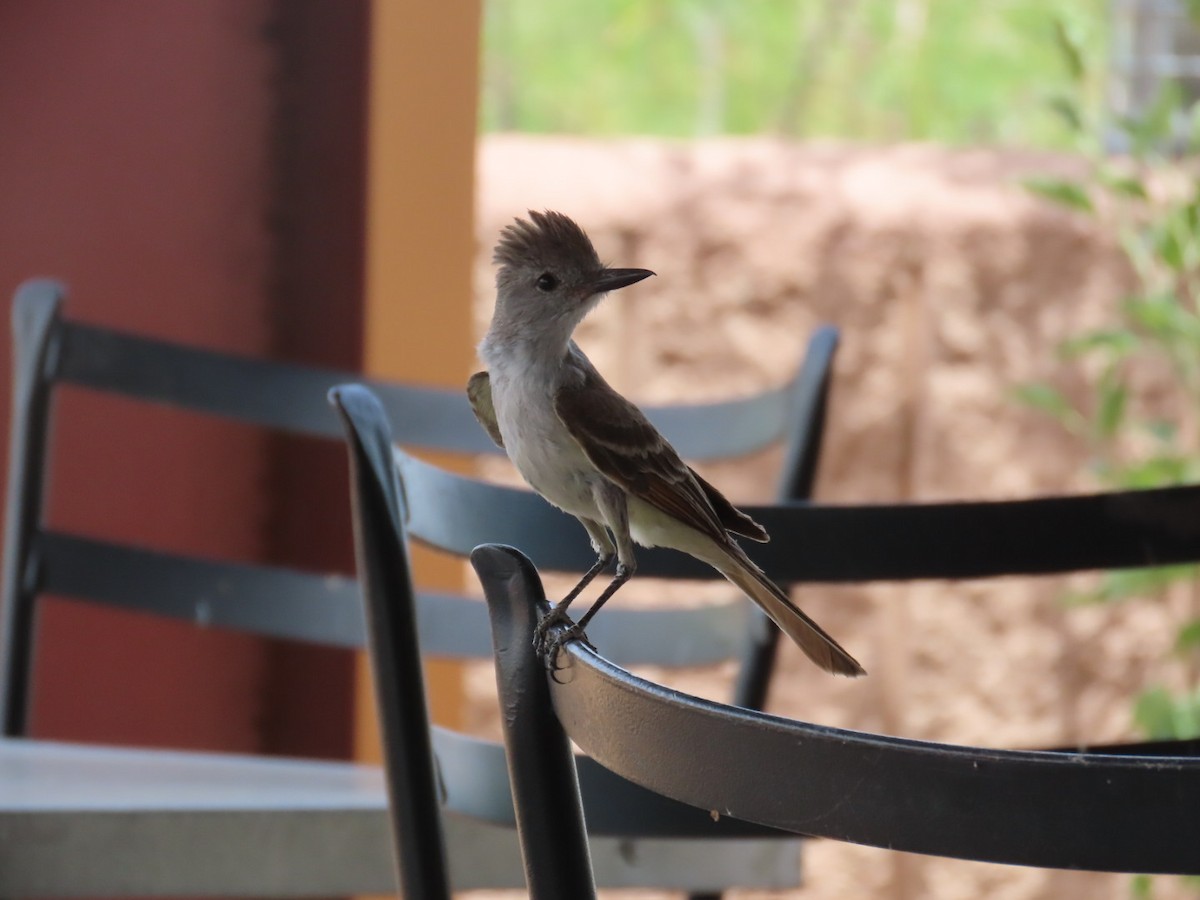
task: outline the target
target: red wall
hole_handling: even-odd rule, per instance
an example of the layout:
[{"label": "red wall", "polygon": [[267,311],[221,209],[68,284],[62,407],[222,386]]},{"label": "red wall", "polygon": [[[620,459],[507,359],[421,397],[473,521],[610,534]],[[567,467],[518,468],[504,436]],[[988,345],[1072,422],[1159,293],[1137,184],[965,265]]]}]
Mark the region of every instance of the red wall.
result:
[{"label": "red wall", "polygon": [[[46,274],[69,282],[69,316],[219,348],[357,368],[360,335],[364,4],[353,0],[212,0],[173,4],[152,0],[0,0],[0,290],[7,295],[25,277]],[[316,567],[350,567],[343,461],[336,447],[289,446],[245,428],[65,391],[57,415],[49,517],[58,526],[157,546],[242,559],[293,560]],[[349,655],[290,646],[54,600],[43,613],[34,708],[34,733],[63,738],[345,755],[349,749],[352,679]],[[9,348],[2,342],[3,417],[7,421]]]}]

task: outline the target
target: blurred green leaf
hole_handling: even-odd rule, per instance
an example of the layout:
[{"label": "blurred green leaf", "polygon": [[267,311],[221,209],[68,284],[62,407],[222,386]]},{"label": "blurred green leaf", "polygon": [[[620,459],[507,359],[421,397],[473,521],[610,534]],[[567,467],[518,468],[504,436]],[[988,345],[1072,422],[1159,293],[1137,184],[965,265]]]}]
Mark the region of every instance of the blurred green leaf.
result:
[{"label": "blurred green leaf", "polygon": [[1140,127],[1140,119],[1134,116],[1123,114],[1115,117],[1113,122],[1114,126],[1126,135],[1133,139]]},{"label": "blurred green leaf", "polygon": [[1055,17],[1053,24],[1054,40],[1060,56],[1073,82],[1080,83],[1085,79],[1086,73],[1081,37],[1079,33],[1060,17]]},{"label": "blurred green leaf", "polygon": [[1122,602],[1137,597],[1147,597],[1159,595],[1163,589],[1173,583],[1194,578],[1198,568],[1193,565],[1175,565],[1149,568],[1127,569],[1114,570],[1104,573],[1100,585],[1094,590],[1098,601],[1108,603]]},{"label": "blurred green leaf", "polygon": [[1160,686],[1144,691],[1136,701],[1134,711],[1134,720],[1145,735],[1152,739],[1168,739],[1174,737],[1173,701],[1166,689]]},{"label": "blurred green leaf", "polygon": [[1067,420],[1077,413],[1065,396],[1056,388],[1048,384],[1040,382],[1035,382],[1017,386],[1014,390],[1014,395],[1017,400],[1027,407],[1046,413],[1061,421]]},{"label": "blurred green leaf", "polygon": [[1119,476],[1113,479],[1114,486],[1131,489],[1142,489],[1189,483],[1194,482],[1197,471],[1197,461],[1191,457],[1175,454],[1158,454],[1122,467]]},{"label": "blurred green leaf", "polygon": [[1200,102],[1195,102],[1186,113],[1187,121],[1187,147],[1193,154],[1200,150]]},{"label": "blurred green leaf", "polygon": [[1121,329],[1111,328],[1090,331],[1063,341],[1058,346],[1059,355],[1065,359],[1074,359],[1098,351],[1104,351],[1110,359],[1120,359],[1126,357],[1137,349],[1139,341],[1135,333]]},{"label": "blurred green leaf", "polygon": [[1034,176],[1024,179],[1022,183],[1026,189],[1033,193],[1067,207],[1080,211],[1089,213],[1093,212],[1094,208],[1086,188],[1078,183],[1069,180],[1047,177]]},{"label": "blurred green leaf", "polygon": [[1200,619],[1192,619],[1179,630],[1176,639],[1175,648],[1179,651],[1187,651],[1196,649],[1200,649]]},{"label": "blurred green leaf", "polygon": [[1170,222],[1163,222],[1155,231],[1155,249],[1159,258],[1172,269],[1178,272],[1185,268],[1185,261],[1182,243],[1176,231],[1170,227]]},{"label": "blurred green leaf", "polygon": [[1122,250],[1138,278],[1144,282],[1156,266],[1154,251],[1150,248],[1150,242],[1143,228],[1124,227],[1119,232],[1118,239]]},{"label": "blurred green leaf", "polygon": [[1135,722],[1150,739],[1188,739],[1200,736],[1200,694],[1193,692],[1175,696],[1160,686],[1144,691],[1135,704],[1134,715]]},{"label": "blurred green leaf", "polygon": [[1064,123],[1072,132],[1078,134],[1084,131],[1084,123],[1082,114],[1077,104],[1069,97],[1062,95],[1057,95],[1050,98],[1047,102],[1049,107]]},{"label": "blurred green leaf", "polygon": [[1101,167],[1097,172],[1097,178],[1106,188],[1114,193],[1125,197],[1144,201],[1148,199],[1148,194],[1144,184],[1140,179],[1125,172],[1118,171],[1108,167]]},{"label": "blurred green leaf", "polygon": [[1153,102],[1142,116],[1128,122],[1128,131],[1133,140],[1135,155],[1142,156],[1156,149],[1163,149],[1172,136],[1175,119],[1183,107],[1183,94],[1180,85],[1172,80],[1163,80]]},{"label": "blurred green leaf", "polygon": [[1062,604],[1068,606],[1079,606],[1120,603],[1133,599],[1156,597],[1169,585],[1182,581],[1196,579],[1200,570],[1200,565],[1176,565],[1149,568],[1111,570],[1104,573],[1095,586],[1067,592],[1059,599]]},{"label": "blurred green leaf", "polygon": [[1174,272],[1183,273],[1194,271],[1200,258],[1200,205],[1193,200],[1164,212],[1147,230],[1154,254]]},{"label": "blurred green leaf", "polygon": [[1200,321],[1195,314],[1184,308],[1174,294],[1159,293],[1144,296],[1127,297],[1122,304],[1122,310],[1130,322],[1159,340],[1168,343],[1180,340],[1200,343]]},{"label": "blurred green leaf", "polygon": [[[1194,192],[1192,200],[1184,204],[1178,211],[1178,216],[1182,228],[1191,235],[1195,235],[1200,229],[1200,202],[1198,202]],[[1200,190],[1200,183],[1196,187]]]},{"label": "blurred green leaf", "polygon": [[1111,439],[1120,428],[1123,422],[1128,399],[1128,390],[1115,366],[1109,366],[1098,385],[1098,402],[1096,414],[1096,429],[1098,436],[1104,439]]}]

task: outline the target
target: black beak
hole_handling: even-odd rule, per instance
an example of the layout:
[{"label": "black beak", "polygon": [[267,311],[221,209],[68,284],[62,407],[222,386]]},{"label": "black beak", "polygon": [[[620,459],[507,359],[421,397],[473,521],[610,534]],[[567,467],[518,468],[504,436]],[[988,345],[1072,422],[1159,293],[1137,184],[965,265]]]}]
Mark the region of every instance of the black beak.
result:
[{"label": "black beak", "polygon": [[592,286],[595,293],[602,293],[611,291],[631,285],[656,274],[651,270],[636,268],[606,268],[600,272],[593,282]]}]

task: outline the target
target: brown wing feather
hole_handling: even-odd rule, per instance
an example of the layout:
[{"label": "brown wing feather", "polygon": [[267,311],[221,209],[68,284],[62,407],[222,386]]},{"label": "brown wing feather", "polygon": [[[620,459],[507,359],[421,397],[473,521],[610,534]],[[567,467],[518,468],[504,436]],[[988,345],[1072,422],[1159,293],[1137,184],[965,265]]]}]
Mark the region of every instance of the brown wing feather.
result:
[{"label": "brown wing feather", "polygon": [[726,530],[732,533],[760,543],[769,542],[770,537],[762,526],[745,513],[738,509],[713,486],[693,470],[690,470],[711,503]]},{"label": "brown wing feather", "polygon": [[586,365],[580,382],[561,389],[555,399],[556,412],[593,464],[605,475],[642,500],[720,541],[726,541],[728,531],[760,541],[767,538],[762,528],[736,509],[715,489],[689,468],[639,409],[611,388],[593,367]]},{"label": "brown wing feather", "polygon": [[492,398],[489,373],[484,371],[475,373],[468,381],[466,390],[473,411],[480,424],[499,447],[504,448],[503,440],[497,420]]}]

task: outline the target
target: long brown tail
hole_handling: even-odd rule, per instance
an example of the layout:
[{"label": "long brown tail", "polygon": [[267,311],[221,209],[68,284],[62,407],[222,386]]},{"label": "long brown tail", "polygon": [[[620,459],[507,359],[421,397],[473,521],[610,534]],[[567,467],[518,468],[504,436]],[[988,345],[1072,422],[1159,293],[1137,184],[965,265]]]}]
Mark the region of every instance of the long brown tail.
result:
[{"label": "long brown tail", "polygon": [[867,674],[865,669],[812,619],[797,607],[778,586],[774,583],[733,543],[724,548],[726,558],[724,566],[713,560],[709,560],[726,578],[750,597],[803,651],[817,665],[828,672],[854,677]]}]

